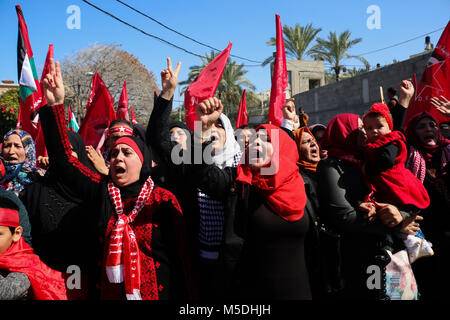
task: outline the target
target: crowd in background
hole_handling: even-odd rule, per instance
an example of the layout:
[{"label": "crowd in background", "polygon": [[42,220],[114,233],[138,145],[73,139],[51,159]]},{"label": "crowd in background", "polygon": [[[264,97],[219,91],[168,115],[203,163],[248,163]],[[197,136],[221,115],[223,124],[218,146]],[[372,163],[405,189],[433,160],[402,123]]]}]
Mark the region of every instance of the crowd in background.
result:
[{"label": "crowd in background", "polygon": [[[38,110],[49,158],[36,159],[34,140],[24,130],[12,129],[2,139],[0,183],[0,299],[98,299],[203,300],[256,299],[287,300],[357,299],[443,299],[450,297],[450,203],[448,123],[439,124],[431,114],[423,111],[404,124],[405,114],[415,90],[409,79],[389,90],[387,105],[376,102],[363,117],[355,114],[338,114],[327,124],[312,124],[290,99],[283,108],[283,122],[280,128],[272,124],[246,125],[234,130],[218,98],[210,97],[195,106],[200,130],[192,131],[185,123],[169,121],[180,64],[174,70],[170,64],[161,73],[162,91],[155,100],[147,128],[121,120],[110,122],[102,152],[86,145],[78,134],[67,129],[64,105],[64,87],[59,64],[52,61],[50,71],[43,80],[43,92],[48,104]],[[445,97],[435,97],[433,103],[443,112],[450,112],[450,104]],[[79,285],[70,285],[73,265],[80,269]]]}]

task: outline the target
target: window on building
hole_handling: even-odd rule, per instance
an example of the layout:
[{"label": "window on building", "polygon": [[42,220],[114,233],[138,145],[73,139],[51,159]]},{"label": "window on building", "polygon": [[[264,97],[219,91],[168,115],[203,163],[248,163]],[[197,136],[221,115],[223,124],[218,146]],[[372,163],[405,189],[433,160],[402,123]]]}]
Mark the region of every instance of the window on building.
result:
[{"label": "window on building", "polygon": [[292,87],[292,73],[291,71],[287,71],[288,88],[289,89],[293,88]]},{"label": "window on building", "polygon": [[320,87],[320,79],[309,79],[309,89],[313,89],[319,87]]}]

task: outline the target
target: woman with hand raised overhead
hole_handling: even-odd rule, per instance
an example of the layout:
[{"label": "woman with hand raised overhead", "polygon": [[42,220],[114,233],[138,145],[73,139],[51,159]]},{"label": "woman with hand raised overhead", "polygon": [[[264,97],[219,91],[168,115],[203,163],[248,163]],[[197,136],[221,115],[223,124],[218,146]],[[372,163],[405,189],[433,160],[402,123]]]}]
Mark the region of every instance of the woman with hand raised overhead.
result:
[{"label": "woman with hand raised overhead", "polygon": [[112,146],[109,175],[105,178],[92,171],[71,155],[64,115],[64,88],[59,63],[54,63],[52,58],[50,72],[43,80],[44,92],[48,105],[39,110],[48,152],[56,171],[61,173],[80,199],[94,203],[96,216],[86,220],[87,228],[94,228],[102,241],[90,245],[99,247],[102,253],[99,257],[101,265],[98,276],[100,280],[100,298],[105,299],[144,299],[155,300],[181,298],[186,298],[191,291],[189,283],[189,259],[186,254],[182,215],[177,200],[170,192],[155,185],[151,177],[151,152],[140,139],[130,136],[124,136],[116,140]]}]

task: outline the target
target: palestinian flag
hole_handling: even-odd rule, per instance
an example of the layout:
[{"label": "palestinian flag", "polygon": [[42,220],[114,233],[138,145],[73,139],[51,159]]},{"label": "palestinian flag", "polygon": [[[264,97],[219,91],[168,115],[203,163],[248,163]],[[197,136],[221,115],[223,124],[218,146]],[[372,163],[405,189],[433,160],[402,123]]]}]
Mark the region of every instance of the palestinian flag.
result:
[{"label": "palestinian flag", "polygon": [[20,105],[20,113],[17,126],[26,131],[36,140],[38,133],[38,121],[39,119],[37,110],[42,101],[42,94],[35,65],[34,58],[29,39],[28,32],[20,5],[16,5],[16,10],[19,24],[19,28],[17,49],[17,53]]},{"label": "palestinian flag", "polygon": [[68,126],[67,124],[68,129],[74,131],[74,132],[78,132],[79,128],[78,124],[76,120],[76,118],[73,112],[72,111],[70,105],[68,108]]}]

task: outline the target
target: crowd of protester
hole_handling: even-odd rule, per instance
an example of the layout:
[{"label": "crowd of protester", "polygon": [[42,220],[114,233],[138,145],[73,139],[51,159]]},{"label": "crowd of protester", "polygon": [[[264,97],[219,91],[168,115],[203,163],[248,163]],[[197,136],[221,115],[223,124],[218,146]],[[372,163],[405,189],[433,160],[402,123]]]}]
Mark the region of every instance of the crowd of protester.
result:
[{"label": "crowd of protester", "polygon": [[[122,300],[126,299],[216,301],[255,299],[283,300],[364,299],[393,299],[387,283],[387,270],[396,253],[406,250],[408,259],[404,272],[413,271],[415,299],[446,299],[450,297],[450,186],[449,177],[450,141],[440,131],[439,123],[427,112],[417,114],[405,125],[404,118],[415,89],[409,80],[402,81],[397,90],[389,88],[389,104],[375,103],[362,118],[355,114],[338,114],[327,124],[310,124],[308,116],[289,99],[283,109],[283,122],[280,128],[272,124],[246,125],[234,130],[220,100],[212,96],[196,105],[198,125],[194,133],[183,122],[171,122],[172,103],[181,63],[174,70],[169,59],[168,67],[161,72],[162,91],[155,100],[147,128],[121,120],[113,121],[103,135],[100,148],[85,145],[80,135],[67,129],[64,105],[64,87],[59,65],[52,60],[50,71],[43,80],[43,93],[48,104],[38,110],[49,158],[36,159],[34,141],[27,132],[14,128],[3,137],[0,157],[0,299],[57,299]],[[377,286],[370,286],[373,265],[380,270]],[[450,103],[444,98],[435,98],[435,102],[450,110]],[[80,270],[80,278],[74,282],[72,269]]]}]

